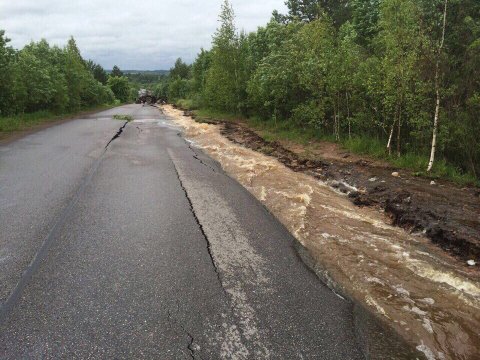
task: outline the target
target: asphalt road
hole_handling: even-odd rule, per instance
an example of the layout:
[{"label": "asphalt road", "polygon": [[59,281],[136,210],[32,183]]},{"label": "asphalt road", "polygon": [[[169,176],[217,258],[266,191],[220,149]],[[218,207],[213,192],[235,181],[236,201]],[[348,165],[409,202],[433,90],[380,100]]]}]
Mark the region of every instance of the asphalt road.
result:
[{"label": "asphalt road", "polygon": [[[301,261],[295,251],[295,241],[283,226],[241,186],[223,172],[219,165],[183,139],[176,128],[156,108],[138,105],[128,105],[46,129],[0,148],[0,359],[47,358],[271,359],[362,359],[355,335],[352,305],[331,292]],[[128,124],[111,118],[113,114],[130,114],[137,120]],[[122,134],[110,142],[120,129]]]}]

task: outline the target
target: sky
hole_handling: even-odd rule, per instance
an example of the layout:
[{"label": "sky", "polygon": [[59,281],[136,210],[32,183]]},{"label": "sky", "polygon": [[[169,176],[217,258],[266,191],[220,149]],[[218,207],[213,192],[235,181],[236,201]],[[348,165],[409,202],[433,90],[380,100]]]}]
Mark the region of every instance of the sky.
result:
[{"label": "sky", "polygon": [[[121,69],[152,70],[169,69],[179,56],[189,63],[194,60],[201,47],[208,49],[214,32],[218,25],[218,16],[222,0],[147,0],[141,1],[119,0],[0,0],[0,29],[6,30],[6,36],[12,40],[11,45],[18,49],[33,40],[47,39],[49,43],[64,46],[70,36],[74,36],[84,58],[93,60],[110,70],[116,63]],[[268,22],[274,9],[285,12],[284,0],[231,0],[236,16],[236,26],[248,32]]]}]

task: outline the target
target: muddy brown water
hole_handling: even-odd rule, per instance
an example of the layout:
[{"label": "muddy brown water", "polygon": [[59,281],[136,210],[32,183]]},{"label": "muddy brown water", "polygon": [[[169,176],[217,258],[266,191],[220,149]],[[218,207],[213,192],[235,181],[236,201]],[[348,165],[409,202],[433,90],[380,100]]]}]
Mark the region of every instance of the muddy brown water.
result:
[{"label": "muddy brown water", "polygon": [[325,183],[303,173],[290,170],[274,158],[233,143],[223,136],[219,125],[198,123],[167,105],[163,110],[179,126],[183,129],[186,137],[220,163],[224,170],[242,184],[276,216],[321,265],[321,276],[350,297],[367,307],[429,359],[480,359],[480,282],[468,273],[453,259],[445,254],[421,233],[411,234],[399,228],[389,225],[387,217],[376,209],[357,207],[343,194]]}]

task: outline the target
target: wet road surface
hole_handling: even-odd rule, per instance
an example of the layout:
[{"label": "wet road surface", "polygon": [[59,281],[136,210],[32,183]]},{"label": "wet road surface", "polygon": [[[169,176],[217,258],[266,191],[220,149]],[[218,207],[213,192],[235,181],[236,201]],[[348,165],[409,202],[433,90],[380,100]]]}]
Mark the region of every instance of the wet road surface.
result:
[{"label": "wet road surface", "polygon": [[[179,130],[154,107],[128,105],[43,130],[0,148],[0,359],[32,358],[286,359],[363,359],[355,332],[352,305],[329,290],[298,258],[293,237],[256,199],[234,180],[226,175],[217,163],[192,146],[179,135]],[[112,119],[113,114],[133,115],[135,121],[128,123]],[[106,146],[120,129],[121,134]]]},{"label": "wet road surface", "polygon": [[[420,232],[408,232],[391,225],[390,219],[377,209],[354,205],[346,194],[337,190],[335,184],[320,180],[310,172],[294,171],[283,164],[280,155],[268,156],[270,143],[261,143],[238,126],[236,131],[230,132],[233,127],[196,121],[182,111],[167,105],[161,109],[184,130],[184,136],[222,165],[223,170],[240,183],[274,214],[305,248],[308,255],[306,261],[320,278],[338,293],[355,302],[355,309],[374,317],[393,331],[389,336],[380,335],[367,326],[362,335],[367,335],[369,358],[388,359],[408,359],[425,358],[432,360],[463,359],[480,359],[480,284],[475,272],[468,272],[464,264],[446,253]],[[343,183],[354,191],[364,191],[351,184]],[[365,327],[366,321],[357,318],[357,325]],[[403,342],[384,340],[393,338],[399,335]],[[388,353],[376,353],[377,349],[387,349]],[[375,182],[382,184],[384,179],[378,178]]]}]

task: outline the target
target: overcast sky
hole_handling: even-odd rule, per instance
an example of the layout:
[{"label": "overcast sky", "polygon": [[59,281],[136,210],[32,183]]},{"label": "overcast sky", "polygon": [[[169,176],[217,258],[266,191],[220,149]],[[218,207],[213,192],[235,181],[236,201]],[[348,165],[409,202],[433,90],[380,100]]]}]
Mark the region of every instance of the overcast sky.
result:
[{"label": "overcast sky", "polygon": [[[74,36],[84,58],[91,58],[109,70],[116,63],[123,69],[169,69],[178,56],[189,62],[193,61],[200,47],[209,48],[212,36],[218,24],[218,15],[222,0],[146,0],[142,1],[118,0],[0,0],[0,29],[6,30],[6,36],[12,39],[11,45],[19,49],[32,40],[37,41],[45,37],[50,43],[63,46],[70,35]],[[252,32],[256,27],[267,23],[274,8],[284,12],[284,0],[231,0],[236,14],[237,28]]]}]

